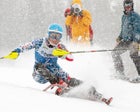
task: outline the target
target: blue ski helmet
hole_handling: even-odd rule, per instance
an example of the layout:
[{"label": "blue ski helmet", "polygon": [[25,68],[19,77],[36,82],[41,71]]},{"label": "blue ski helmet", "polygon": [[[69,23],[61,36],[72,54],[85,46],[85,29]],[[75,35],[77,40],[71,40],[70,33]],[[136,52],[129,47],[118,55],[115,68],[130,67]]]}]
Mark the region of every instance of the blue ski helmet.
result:
[{"label": "blue ski helmet", "polygon": [[54,32],[62,34],[63,33],[63,29],[61,25],[54,23],[52,24],[48,27],[48,35],[50,32]]}]

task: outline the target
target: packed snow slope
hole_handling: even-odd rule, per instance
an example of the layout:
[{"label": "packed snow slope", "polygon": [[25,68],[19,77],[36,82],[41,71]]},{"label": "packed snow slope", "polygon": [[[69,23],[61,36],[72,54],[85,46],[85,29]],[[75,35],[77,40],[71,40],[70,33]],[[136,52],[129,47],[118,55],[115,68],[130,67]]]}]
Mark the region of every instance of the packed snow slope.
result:
[{"label": "packed snow slope", "polygon": [[[112,63],[112,59],[110,53],[110,52],[97,53],[73,54],[75,60],[73,62],[69,62],[65,60],[60,59],[59,62],[63,69],[69,73],[72,77],[76,77],[86,82],[84,86],[76,89],[67,97],[62,97],[54,95],[55,88],[46,92],[41,91],[49,84],[40,84],[34,81],[32,77],[32,71],[34,60],[33,51],[30,51],[20,55],[20,57],[16,60],[0,60],[0,72],[1,70],[0,79],[0,107],[1,112],[11,112],[9,111],[17,112],[34,111],[32,112],[45,111],[53,111],[70,112],[74,111],[87,112],[140,112],[139,106],[140,102],[140,90],[138,90],[140,84],[134,84],[120,80],[114,79],[112,75],[115,75]],[[86,88],[91,85],[95,86],[98,91],[108,98],[112,96],[114,99],[110,106],[107,106],[106,104],[99,102],[87,100],[80,98],[75,98],[79,95],[84,93],[86,90]],[[96,47],[91,48],[100,49],[102,47]],[[87,50],[86,48],[82,50]],[[74,49],[77,50],[79,49]],[[130,64],[132,63],[127,63]]]}]

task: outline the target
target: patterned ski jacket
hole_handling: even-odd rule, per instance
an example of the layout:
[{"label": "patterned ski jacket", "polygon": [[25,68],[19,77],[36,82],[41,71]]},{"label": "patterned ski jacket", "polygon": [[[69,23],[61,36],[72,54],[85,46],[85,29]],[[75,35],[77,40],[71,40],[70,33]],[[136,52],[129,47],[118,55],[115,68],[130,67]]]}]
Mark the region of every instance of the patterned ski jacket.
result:
[{"label": "patterned ski jacket", "polygon": [[[40,63],[44,64],[45,63],[49,63],[56,64],[58,59],[58,57],[52,55],[53,50],[57,48],[66,50],[66,47],[62,44],[58,44],[58,45],[54,47],[46,44],[48,44],[48,42],[47,38],[43,38],[39,39],[36,39],[31,42],[25,44],[20,46],[14,50],[17,51],[19,53],[33,49],[35,49],[35,61],[36,63]],[[73,59],[68,57],[64,58],[68,60],[70,61],[73,61]]]},{"label": "patterned ski jacket", "polygon": [[[43,38],[34,40],[33,41],[20,46],[13,51],[15,51],[19,53],[33,49],[35,49],[35,65],[39,63],[39,64],[43,64],[50,72],[51,73],[63,79],[63,80],[67,80],[68,76],[69,76],[68,73],[64,72],[61,68],[57,62],[58,58],[57,56],[53,56],[52,54],[53,50],[57,48],[66,50],[65,46],[62,44],[58,44],[58,45],[54,47],[49,44],[47,43],[49,43],[47,39],[48,38]],[[69,55],[62,57],[60,57],[69,61],[73,61],[73,59],[70,53]]]},{"label": "patterned ski jacket", "polygon": [[134,11],[130,12],[127,16],[125,13],[122,17],[122,21],[121,30],[119,37],[119,38],[124,40],[125,41],[129,41],[140,42],[140,16],[135,12]]}]

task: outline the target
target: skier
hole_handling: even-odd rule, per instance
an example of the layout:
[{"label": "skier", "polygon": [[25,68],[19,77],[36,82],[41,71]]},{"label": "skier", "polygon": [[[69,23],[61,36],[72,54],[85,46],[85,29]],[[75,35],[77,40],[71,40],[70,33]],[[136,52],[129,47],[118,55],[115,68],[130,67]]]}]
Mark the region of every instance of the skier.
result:
[{"label": "skier", "polygon": [[79,44],[90,45],[90,40],[91,40],[90,36],[90,32],[89,27],[90,26],[92,22],[92,18],[90,12],[86,10],[83,10],[82,8],[82,4],[80,0],[73,0],[71,6],[71,11],[70,15],[67,16],[65,22],[67,29],[68,31],[70,28],[71,34],[71,42],[75,44]]},{"label": "skier", "polygon": [[[116,47],[114,49],[115,51],[112,52],[112,56],[113,58],[114,64],[117,74],[119,78],[127,80],[127,79],[131,81],[132,82],[139,82],[140,80],[140,78],[139,77],[130,79],[129,78],[125,76],[123,63],[121,58],[121,54],[122,54],[128,50],[130,50],[130,56],[134,63],[139,76],[140,76],[140,56],[138,56],[139,49],[140,37],[140,17],[135,11],[134,13],[134,9],[133,4],[134,6],[133,0],[124,0],[123,5],[124,9],[124,13],[122,17],[122,21],[121,30],[120,34],[117,39],[116,38],[117,43]],[[124,49],[122,50],[117,50],[118,49]]]},{"label": "skier", "polygon": [[[54,56],[53,54],[53,50],[58,49],[56,48],[62,49],[67,51],[66,47],[61,43],[60,43],[62,36],[63,31],[62,27],[58,24],[54,23],[55,24],[51,24],[48,28],[48,37],[45,37],[40,39],[36,39],[32,41],[18,47],[10,53],[10,57],[12,54],[13,53],[17,53],[19,54],[25,51],[32,50],[30,49],[35,49],[35,62],[33,72],[33,79],[39,83],[44,84],[48,82],[52,83],[51,84],[49,87],[59,86],[55,93],[58,95],[62,95],[65,92],[69,91],[69,89],[76,87],[83,83],[84,82],[75,78],[71,78],[68,73],[64,72],[57,62],[58,58],[60,58],[65,59],[69,61],[73,61],[72,55],[70,54],[62,56]],[[93,99],[98,100],[105,102],[106,104],[110,104],[112,98],[108,99],[103,98],[103,96],[99,93],[97,92],[95,88],[90,88],[93,89],[89,91],[93,91],[89,93],[91,97],[96,97]],[[48,87],[43,90],[46,91]],[[19,56],[18,54],[17,58]]]},{"label": "skier", "polygon": [[[69,41],[72,39],[72,33],[71,26],[67,26],[66,24],[66,32],[67,36],[65,37],[69,38],[66,40]],[[90,39],[89,40],[91,45],[93,45],[93,29],[91,25],[89,25],[89,35]],[[64,13],[65,19],[67,16],[71,16],[72,12],[71,14],[71,9],[69,8],[67,8]]]}]

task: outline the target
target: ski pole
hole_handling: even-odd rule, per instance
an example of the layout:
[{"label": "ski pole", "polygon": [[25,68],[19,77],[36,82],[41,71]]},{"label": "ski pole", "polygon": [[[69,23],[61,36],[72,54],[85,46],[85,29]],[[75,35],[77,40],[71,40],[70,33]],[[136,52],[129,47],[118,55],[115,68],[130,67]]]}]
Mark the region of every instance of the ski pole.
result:
[{"label": "ski pole", "polygon": [[86,53],[99,52],[103,52],[114,51],[123,50],[127,50],[125,49],[110,49],[106,50],[95,50],[83,51],[74,51],[69,53]]},{"label": "ski pole", "polygon": [[54,50],[53,50],[52,54],[55,56],[61,56],[69,54],[83,53],[88,53],[99,52],[103,52],[114,51],[127,50],[129,49],[108,49],[102,50],[104,49],[100,50],[94,50],[80,51],[73,51],[69,52],[65,50],[60,49],[56,49]]}]

